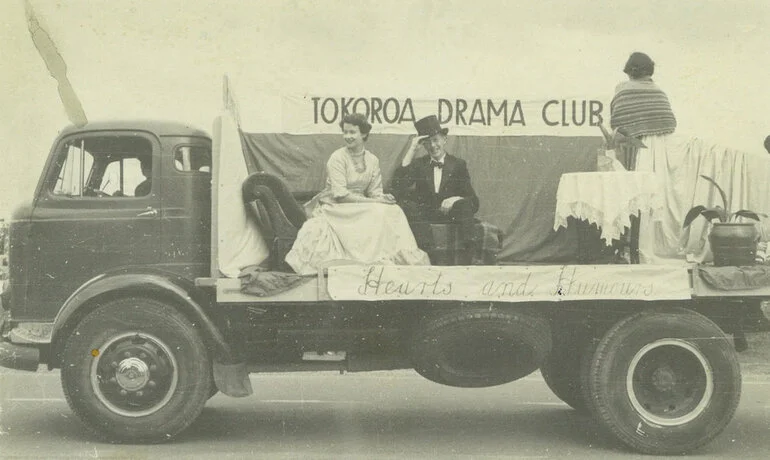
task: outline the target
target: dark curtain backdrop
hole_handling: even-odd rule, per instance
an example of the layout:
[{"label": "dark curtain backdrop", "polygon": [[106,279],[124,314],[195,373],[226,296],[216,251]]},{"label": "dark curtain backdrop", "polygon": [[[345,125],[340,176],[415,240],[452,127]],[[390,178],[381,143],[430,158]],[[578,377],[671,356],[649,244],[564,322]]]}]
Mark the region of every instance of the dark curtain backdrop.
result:
[{"label": "dark curtain backdrop", "polygon": [[[473,184],[482,205],[477,217],[495,225],[504,231],[503,249],[499,257],[501,263],[551,263],[576,261],[577,237],[574,228],[552,231],[558,183],[561,173],[596,170],[596,151],[603,144],[600,137],[512,136],[454,136],[450,134],[446,151],[467,161]],[[282,177],[295,194],[306,197],[322,189],[325,182],[325,164],[332,152],[344,145],[339,134],[298,135],[241,133],[244,154],[250,171],[260,170]],[[365,147],[379,157],[386,192],[395,169],[399,164],[409,144],[409,135],[371,134]]]}]

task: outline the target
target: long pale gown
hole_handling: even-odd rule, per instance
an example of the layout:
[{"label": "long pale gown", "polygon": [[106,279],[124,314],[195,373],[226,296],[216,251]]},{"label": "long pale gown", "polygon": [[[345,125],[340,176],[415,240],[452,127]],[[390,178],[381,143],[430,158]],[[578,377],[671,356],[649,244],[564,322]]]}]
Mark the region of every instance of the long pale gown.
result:
[{"label": "long pale gown", "polygon": [[327,163],[327,179],[325,189],[313,198],[306,206],[309,218],[302,227],[292,248],[284,260],[298,273],[304,275],[316,274],[320,265],[333,261],[351,261],[370,264],[431,265],[427,253],[419,249],[403,212],[398,205],[379,203],[340,203],[336,200],[352,193],[370,197],[378,197],[383,195],[381,171],[377,157],[365,149],[363,159],[364,169],[357,170],[355,163],[345,148],[334,151]]},{"label": "long pale gown", "polygon": [[667,96],[649,76],[622,82],[616,88],[611,106],[612,128],[625,128],[628,133],[640,139],[647,148],[639,150],[634,147],[624,147],[627,169],[652,172],[658,176],[662,185],[661,195],[663,207],[650,214],[641,216],[639,232],[639,253],[641,263],[650,264],[668,263],[672,260],[685,259],[681,244],[683,219],[689,209],[688,204],[692,198],[692,192],[687,190],[686,184],[693,182],[691,178],[682,175],[681,161],[683,148],[681,138],[673,134],[677,124]]}]

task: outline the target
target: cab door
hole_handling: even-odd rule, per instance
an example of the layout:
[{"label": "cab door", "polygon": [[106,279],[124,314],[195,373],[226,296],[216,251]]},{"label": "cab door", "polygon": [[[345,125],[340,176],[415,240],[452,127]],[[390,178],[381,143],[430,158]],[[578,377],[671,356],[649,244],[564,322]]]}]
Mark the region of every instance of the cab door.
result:
[{"label": "cab door", "polygon": [[211,172],[212,160],[210,139],[202,137],[174,137],[169,136],[161,139],[163,151],[173,153],[165,157],[161,165],[164,174],[162,205],[163,211],[161,223],[163,237],[161,245],[162,253],[162,269],[176,273],[188,279],[209,276],[211,260]]},{"label": "cab door", "polygon": [[[120,131],[79,134],[61,140],[56,158],[51,164],[31,218],[30,238],[33,263],[28,274],[27,306],[24,319],[49,319],[76,289],[88,280],[113,269],[128,266],[155,265],[160,261],[159,245],[161,241],[159,175],[160,146],[158,139],[149,133]],[[149,166],[142,171],[142,163]],[[145,182],[143,190],[137,186]]]}]

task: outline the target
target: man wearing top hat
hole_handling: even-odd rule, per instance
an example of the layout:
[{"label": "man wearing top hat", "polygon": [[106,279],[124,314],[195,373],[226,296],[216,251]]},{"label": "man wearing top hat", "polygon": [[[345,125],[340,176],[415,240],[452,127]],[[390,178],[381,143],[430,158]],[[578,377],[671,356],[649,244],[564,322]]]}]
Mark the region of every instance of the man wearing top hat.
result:
[{"label": "man wearing top hat", "polygon": [[[412,140],[399,168],[395,172],[393,178],[393,189],[410,223],[442,223],[453,222],[458,224],[458,236],[470,252],[474,242],[474,215],[479,207],[479,200],[471,184],[471,180],[465,161],[447,153],[444,148],[447,141],[448,128],[441,127],[436,116],[432,115],[414,122],[418,135]],[[422,145],[429,155],[414,159],[418,143]]]}]

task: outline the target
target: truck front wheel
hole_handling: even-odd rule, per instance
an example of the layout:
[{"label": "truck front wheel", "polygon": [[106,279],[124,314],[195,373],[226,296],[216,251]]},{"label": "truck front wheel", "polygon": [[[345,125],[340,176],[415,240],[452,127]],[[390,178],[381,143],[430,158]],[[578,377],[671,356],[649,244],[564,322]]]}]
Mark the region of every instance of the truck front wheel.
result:
[{"label": "truck front wheel", "polygon": [[624,319],[611,328],[600,341],[591,361],[588,381],[591,409],[601,424],[621,442],[640,452],[659,455],[673,455],[691,451],[707,443],[721,432],[732,419],[740,399],[741,387],[740,369],[733,346],[722,330],[706,317],[687,309],[674,308],[666,310],[642,312]]},{"label": "truck front wheel", "polygon": [[187,318],[170,306],[152,299],[140,298],[125,298],[112,301],[94,310],[77,325],[66,343],[62,361],[62,383],[65,396],[71,408],[84,424],[97,435],[110,441],[127,442],[157,442],[170,439],[190,425],[200,413],[211,392],[211,380],[205,377],[211,374],[211,361],[201,337]]}]

